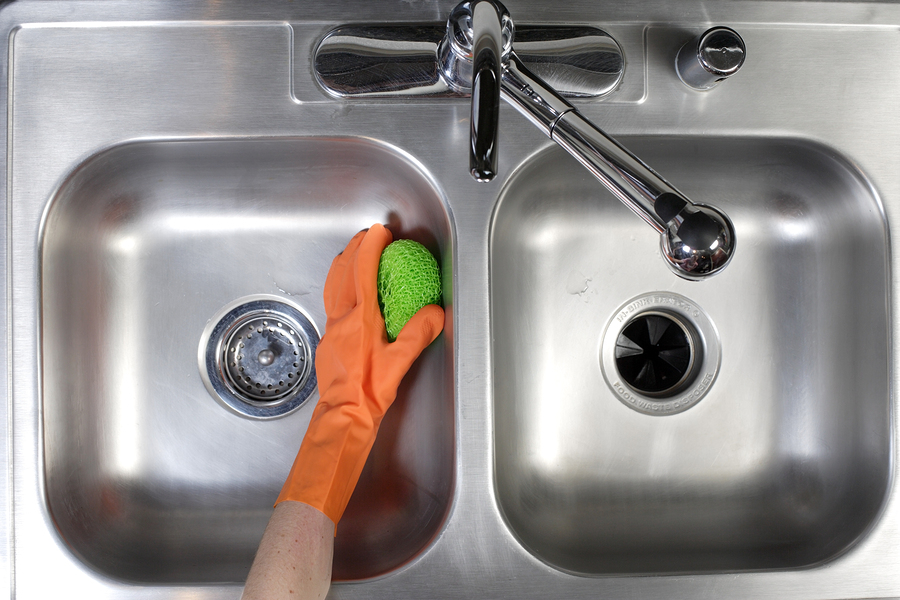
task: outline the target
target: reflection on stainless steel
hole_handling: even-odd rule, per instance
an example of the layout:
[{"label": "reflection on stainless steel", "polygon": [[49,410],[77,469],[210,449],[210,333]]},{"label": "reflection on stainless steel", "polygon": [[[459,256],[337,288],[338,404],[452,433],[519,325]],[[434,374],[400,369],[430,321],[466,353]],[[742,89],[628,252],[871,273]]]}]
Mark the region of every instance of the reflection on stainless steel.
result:
[{"label": "reflection on stainless steel", "polygon": [[[318,83],[330,94],[336,97],[396,98],[400,96],[469,96],[471,88],[471,53],[461,49],[460,55],[469,59],[455,62],[448,43],[455,38],[446,36],[447,26],[455,21],[449,20],[447,25],[348,25],[339,27],[326,34],[315,49],[314,72]],[[593,97],[604,96],[614,90],[623,77],[624,61],[621,50],[609,34],[598,28],[582,26],[524,25],[515,27],[516,50],[523,62],[564,97]],[[507,55],[513,39],[504,37],[502,54]],[[511,21],[505,21],[504,26],[512,26]]]},{"label": "reflection on stainless steel", "polygon": [[746,46],[740,35],[732,29],[725,27],[714,27],[689,41],[678,51],[676,59],[676,71],[683,82],[690,87],[700,90],[709,90],[736,73],[744,63],[746,56]]},{"label": "reflection on stainless steel", "polygon": [[[886,65],[900,62],[900,4],[888,2],[622,2],[517,0],[516,53],[550,88],[565,89],[524,57],[525,23],[609,31],[628,59],[620,84],[606,99],[567,100],[656,168],[693,199],[707,199],[729,213],[742,245],[728,269],[700,285],[673,276],[659,259],[658,235],[620,205],[572,158],[505,106],[500,173],[493,184],[476,184],[465,169],[469,100],[461,98],[340,101],[314,80],[315,49],[324,34],[343,23],[436,23],[435,53],[453,2],[292,2],[205,0],[174,2],[16,0],[0,10],[8,51],[3,53],[0,192],[3,383],[0,387],[0,463],[0,577],[1,597],[109,600],[236,600],[272,504],[307,426],[311,401],[284,419],[244,419],[219,406],[201,382],[197,355],[201,333],[229,303],[262,293],[302,308],[322,331],[321,286],[332,258],[355,230],[383,219],[440,254],[444,276],[447,327],[388,414],[347,520],[338,527],[334,600],[506,599],[823,600],[900,597],[900,443],[897,363],[900,245],[889,238],[900,222],[898,72],[864,69],[849,48],[875,48]],[[602,372],[604,329],[646,295],[684,299],[710,317],[722,352],[717,374],[702,400],[681,413],[656,416],[630,409]],[[737,23],[753,54],[739,74],[709,94],[694,93],[678,79],[671,64],[680,47],[709,23]],[[691,310],[654,304],[700,329]],[[606,576],[574,575],[561,564]],[[794,568],[828,555],[816,568]]]},{"label": "reflection on stainless steel", "polygon": [[621,80],[624,69],[623,55],[615,40],[602,30],[589,27],[564,26],[548,27],[521,26],[515,29],[515,47],[517,56],[533,72],[564,97],[582,97],[587,98],[605,95],[613,90]]},{"label": "reflection on stainless steel", "polygon": [[[722,189],[740,179],[741,192],[730,196],[725,207],[740,225],[747,247],[718,286],[684,286],[678,296],[662,288],[665,270],[653,266],[653,250],[637,242],[621,253],[622,241],[644,235],[641,227],[614,203],[596,202],[596,192],[561,151],[546,151],[525,165],[503,190],[491,233],[491,289],[496,491],[504,516],[522,544],[551,565],[567,571],[596,574],[730,571],[805,567],[833,558],[864,533],[879,513],[888,483],[889,452],[885,400],[889,392],[886,237],[876,198],[854,169],[821,147],[745,139],[659,141],[643,138],[628,141],[642,154],[703,189]],[[649,312],[673,314],[703,334],[700,340],[707,354],[718,354],[712,342],[720,338],[722,362],[704,364],[691,385],[665,398],[636,393],[611,363],[616,336],[603,340],[603,357],[596,352],[609,321],[614,335],[635,316]]]},{"label": "reflection on stainless steel", "polygon": [[[211,399],[199,377],[197,358],[199,334],[222,304],[271,287],[274,276],[323,327],[321,288],[329,264],[353,233],[377,220],[392,224],[396,235],[418,237],[440,256],[448,256],[448,227],[440,197],[408,161],[381,147],[364,142],[300,139],[279,141],[148,142],[121,146],[95,156],[62,185],[48,210],[42,255],[43,420],[47,501],[59,534],[89,565],[112,577],[143,582],[239,581],[244,577],[315,401],[276,421],[250,421],[233,415]],[[383,425],[389,433],[379,438],[336,540],[334,573],[339,580],[379,576],[414,557],[435,535],[448,510],[453,487],[453,396],[446,343],[438,342],[420,360]],[[252,396],[253,416],[272,417],[291,405],[264,402],[265,394]],[[258,315],[278,305],[252,298],[250,316]],[[283,379],[302,374],[299,362]],[[246,413],[234,399],[228,408]]]},{"label": "reflection on stainless steel", "polygon": [[444,39],[446,27],[425,25],[415,26],[402,25],[364,26],[348,25],[331,30],[320,42],[315,53],[314,71],[318,81],[326,91],[335,96],[393,97],[407,95],[429,95],[442,96],[456,93],[438,73],[438,64],[435,59],[440,42]]}]

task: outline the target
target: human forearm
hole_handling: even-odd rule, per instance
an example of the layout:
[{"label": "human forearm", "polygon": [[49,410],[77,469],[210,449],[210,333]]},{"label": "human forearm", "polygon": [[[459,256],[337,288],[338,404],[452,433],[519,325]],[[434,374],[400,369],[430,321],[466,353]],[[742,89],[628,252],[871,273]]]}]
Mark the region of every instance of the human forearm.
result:
[{"label": "human forearm", "polygon": [[291,470],[276,502],[277,506],[267,528],[245,588],[244,599],[325,598],[330,582],[335,525],[340,521],[375,438],[382,417],[393,402],[400,382],[421,352],[441,333],[445,314],[440,306],[430,305],[419,310],[390,342],[378,302],[377,275],[380,258],[393,235],[378,223],[370,229],[357,234],[332,264],[322,293],[327,317],[325,334],[317,347],[315,365],[320,397]]},{"label": "human forearm", "polygon": [[281,598],[295,600],[324,599],[330,586],[335,527],[333,522],[321,512],[301,502],[288,501],[277,504],[267,527],[248,577],[242,598],[244,600],[277,600]]}]

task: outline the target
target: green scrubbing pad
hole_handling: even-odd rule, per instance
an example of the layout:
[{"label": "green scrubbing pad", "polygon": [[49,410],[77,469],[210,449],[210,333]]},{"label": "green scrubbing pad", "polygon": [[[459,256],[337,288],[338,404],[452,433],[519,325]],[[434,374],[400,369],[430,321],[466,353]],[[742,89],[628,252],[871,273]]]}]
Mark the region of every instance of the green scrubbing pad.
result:
[{"label": "green scrubbing pad", "polygon": [[381,255],[377,277],[378,300],[384,318],[389,340],[394,341],[402,328],[417,311],[429,304],[440,304],[442,291],[440,272],[437,262],[430,252],[420,243],[410,240],[398,240],[387,246]]}]

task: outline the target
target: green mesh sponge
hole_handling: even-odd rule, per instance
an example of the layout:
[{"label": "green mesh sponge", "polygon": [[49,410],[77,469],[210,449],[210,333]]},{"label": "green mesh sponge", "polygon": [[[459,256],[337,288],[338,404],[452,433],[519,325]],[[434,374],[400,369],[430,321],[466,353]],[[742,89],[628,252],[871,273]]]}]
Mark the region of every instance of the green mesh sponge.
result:
[{"label": "green mesh sponge", "polygon": [[436,259],[422,244],[411,240],[398,240],[387,246],[381,255],[377,277],[378,300],[384,318],[389,340],[394,341],[402,328],[417,311],[429,304],[440,304],[442,292],[440,272]]}]

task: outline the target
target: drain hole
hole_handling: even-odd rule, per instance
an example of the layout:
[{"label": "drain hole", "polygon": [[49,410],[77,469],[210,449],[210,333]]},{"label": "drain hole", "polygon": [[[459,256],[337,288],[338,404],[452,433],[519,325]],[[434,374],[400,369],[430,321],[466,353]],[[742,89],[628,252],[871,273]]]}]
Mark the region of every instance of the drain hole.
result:
[{"label": "drain hole", "polygon": [[684,323],[670,315],[660,312],[648,312],[639,315],[629,322],[616,339],[615,364],[622,379],[635,390],[647,396],[665,398],[676,394],[690,384],[693,378],[692,368],[695,361],[695,346],[693,336]]},{"label": "drain hole", "polygon": [[[297,366],[294,348],[306,349],[303,340],[298,336],[293,328],[281,325],[276,327],[269,324],[269,312],[265,312],[240,316],[244,323],[239,327],[234,327],[235,332],[225,343],[226,348],[231,348],[231,360],[226,362],[224,372],[233,390],[253,401],[274,402],[290,394],[303,383],[302,378],[294,378],[286,389],[281,389],[285,375],[289,375]],[[244,329],[257,331],[255,336],[247,335],[245,343],[240,342],[246,338],[237,332]],[[244,349],[240,353],[234,349],[239,345]],[[252,384],[240,386],[241,382]]]},{"label": "drain hole", "polygon": [[600,365],[605,380],[614,396],[626,406],[640,413],[658,416],[680,413],[689,409],[706,396],[716,379],[721,358],[721,351],[717,331],[707,314],[690,299],[670,292],[649,292],[633,298],[618,308],[608,323],[602,339]]},{"label": "drain hole", "polygon": [[299,310],[279,301],[265,298],[232,305],[201,339],[201,366],[204,382],[214,397],[230,409],[245,416],[265,419],[282,416],[298,408],[315,392],[317,381],[312,367],[319,336],[310,320]]}]

